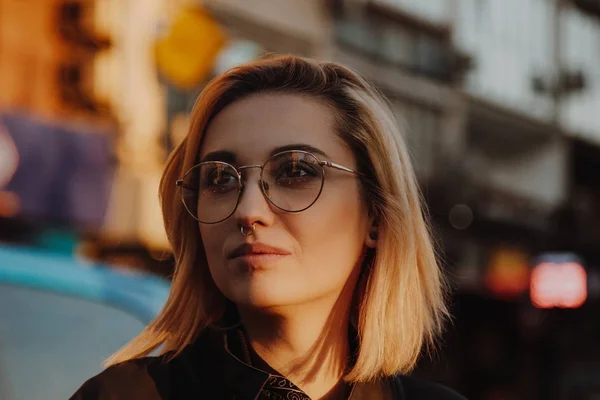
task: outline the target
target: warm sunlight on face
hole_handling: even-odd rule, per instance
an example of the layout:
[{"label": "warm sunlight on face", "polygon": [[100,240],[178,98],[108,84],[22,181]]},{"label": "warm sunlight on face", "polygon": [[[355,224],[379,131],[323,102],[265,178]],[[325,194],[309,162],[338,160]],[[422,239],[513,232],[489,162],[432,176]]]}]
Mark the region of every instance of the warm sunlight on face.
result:
[{"label": "warm sunlight on face", "polygon": [[[358,264],[364,251],[365,242],[369,229],[367,206],[363,200],[356,175],[326,167],[323,189],[318,199],[310,208],[298,213],[283,212],[268,202],[259,186],[260,168],[251,168],[241,172],[245,186],[238,207],[232,216],[222,222],[199,225],[211,274],[216,284],[223,294],[239,306],[244,308],[281,309],[324,299],[335,300],[346,283],[354,284]],[[320,101],[297,95],[285,94],[258,94],[233,103],[220,112],[208,127],[201,149],[200,160],[220,158],[236,167],[248,165],[264,164],[271,154],[292,145],[311,149],[319,160],[331,161],[355,169],[355,157],[334,131],[332,110]],[[239,225],[255,225],[254,235],[242,236]],[[277,184],[286,185],[290,180],[273,180],[270,186],[271,193],[278,191]],[[303,176],[306,172],[293,169],[284,170],[284,176]],[[243,244],[250,244],[245,255],[231,256]]]}]

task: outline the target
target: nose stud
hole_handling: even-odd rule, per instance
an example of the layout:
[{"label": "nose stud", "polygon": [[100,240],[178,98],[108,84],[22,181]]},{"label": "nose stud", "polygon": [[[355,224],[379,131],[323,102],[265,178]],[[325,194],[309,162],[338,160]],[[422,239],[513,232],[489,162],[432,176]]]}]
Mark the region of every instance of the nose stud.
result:
[{"label": "nose stud", "polygon": [[253,235],[255,227],[255,225],[253,222],[252,225],[249,227],[246,226],[242,224],[240,227],[241,234],[244,236],[249,236]]}]

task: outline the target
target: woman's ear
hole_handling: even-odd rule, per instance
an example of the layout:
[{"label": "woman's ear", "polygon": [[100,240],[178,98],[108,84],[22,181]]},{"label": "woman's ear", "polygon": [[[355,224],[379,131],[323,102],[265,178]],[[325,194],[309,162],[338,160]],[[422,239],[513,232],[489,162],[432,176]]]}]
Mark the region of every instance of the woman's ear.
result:
[{"label": "woman's ear", "polygon": [[365,245],[369,248],[376,248],[377,243],[379,236],[379,224],[378,219],[374,218],[373,218],[370,223],[370,228],[367,232],[367,235],[365,239]]}]

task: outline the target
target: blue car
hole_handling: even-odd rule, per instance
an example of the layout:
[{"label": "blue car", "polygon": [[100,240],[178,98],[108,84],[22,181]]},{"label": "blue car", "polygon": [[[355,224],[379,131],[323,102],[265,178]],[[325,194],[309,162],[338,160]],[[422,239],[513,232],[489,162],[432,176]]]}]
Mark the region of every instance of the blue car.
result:
[{"label": "blue car", "polygon": [[67,399],[85,380],[101,371],[103,361],[141,331],[160,311],[168,297],[169,283],[163,279],[142,273],[121,272],[106,266],[94,265],[69,257],[23,248],[0,246],[0,399],[17,400]]}]

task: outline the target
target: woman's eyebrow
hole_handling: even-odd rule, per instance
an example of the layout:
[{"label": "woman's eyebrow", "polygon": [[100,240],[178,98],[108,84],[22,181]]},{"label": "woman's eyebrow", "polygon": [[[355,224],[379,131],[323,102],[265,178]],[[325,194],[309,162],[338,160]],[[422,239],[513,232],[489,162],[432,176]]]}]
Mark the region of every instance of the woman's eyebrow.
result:
[{"label": "woman's eyebrow", "polygon": [[205,155],[199,162],[216,161],[220,161],[230,163],[234,163],[236,160],[236,156],[234,152],[223,150],[211,152]]},{"label": "woman's eyebrow", "polygon": [[[286,151],[297,150],[309,152],[326,158],[330,158],[325,152],[313,146],[307,144],[298,143],[281,146],[278,146],[271,150],[270,156]],[[220,161],[230,163],[235,163],[237,157],[235,153],[231,151],[223,150],[218,151],[210,152],[203,157],[199,162],[216,161]]]},{"label": "woman's eyebrow", "polygon": [[312,153],[316,155],[320,155],[326,158],[330,157],[323,151],[313,146],[307,144],[297,143],[295,144],[291,144],[277,147],[272,150],[270,154],[271,156],[278,153],[286,151],[295,150],[299,150],[308,152]]}]

